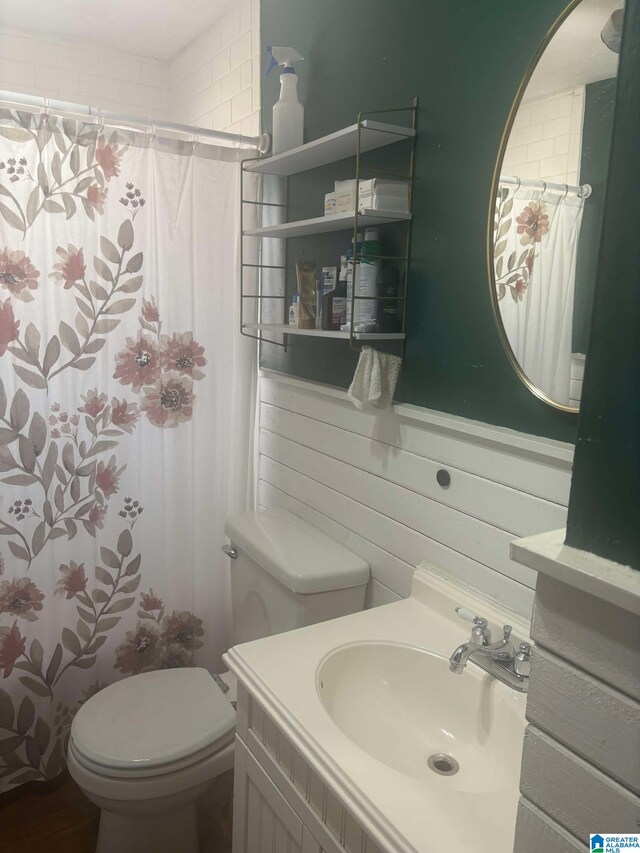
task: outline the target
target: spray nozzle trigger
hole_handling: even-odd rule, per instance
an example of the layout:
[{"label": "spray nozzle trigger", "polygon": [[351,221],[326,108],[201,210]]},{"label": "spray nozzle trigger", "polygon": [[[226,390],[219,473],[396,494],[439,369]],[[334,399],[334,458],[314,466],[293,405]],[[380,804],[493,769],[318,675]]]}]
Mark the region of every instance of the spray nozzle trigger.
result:
[{"label": "spray nozzle trigger", "polygon": [[268,46],[267,51],[270,57],[269,64],[264,77],[270,74],[274,67],[278,66],[282,66],[293,69],[293,63],[305,59],[292,48],[286,47]]},{"label": "spray nozzle trigger", "polygon": [[269,56],[270,56],[269,63],[267,69],[265,73],[265,77],[268,77],[271,72],[278,64],[275,58],[271,52],[271,48],[268,46]]}]

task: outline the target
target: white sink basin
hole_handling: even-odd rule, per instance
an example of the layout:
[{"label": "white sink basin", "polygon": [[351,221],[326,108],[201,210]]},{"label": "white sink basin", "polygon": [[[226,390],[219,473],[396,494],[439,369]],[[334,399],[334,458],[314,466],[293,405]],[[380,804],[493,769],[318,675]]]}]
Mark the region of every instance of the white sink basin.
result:
[{"label": "white sink basin", "polygon": [[460,676],[450,672],[447,659],[428,650],[392,642],[357,642],[340,647],[327,655],[318,667],[316,685],[323,706],[340,730],[354,743],[371,756],[391,768],[419,781],[447,786],[453,791],[485,793],[517,789],[525,724],[516,693],[470,663]]},{"label": "white sink basin", "polygon": [[[529,628],[525,620],[424,565],[415,570],[410,598],[235,647],[224,658],[270,719],[295,746],[297,756],[311,767],[309,797],[321,808],[323,784],[328,786],[375,842],[376,849],[397,853],[430,853],[444,845],[448,850],[481,853],[513,853],[527,694],[512,690],[470,662],[460,676],[448,671],[448,654],[469,635],[454,610],[460,605],[487,618],[494,633],[508,621],[517,636],[527,641]],[[454,775],[441,775],[427,765],[430,756],[441,753],[454,759],[460,767]],[[265,739],[273,738],[273,727],[266,728]],[[327,809],[340,826],[336,811]]]}]

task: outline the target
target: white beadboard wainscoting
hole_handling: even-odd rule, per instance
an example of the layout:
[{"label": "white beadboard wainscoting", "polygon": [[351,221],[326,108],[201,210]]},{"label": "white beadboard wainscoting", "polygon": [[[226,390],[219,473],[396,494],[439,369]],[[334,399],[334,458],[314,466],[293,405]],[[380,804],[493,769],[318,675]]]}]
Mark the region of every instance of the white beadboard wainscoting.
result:
[{"label": "white beadboard wainscoting", "polygon": [[[268,508],[286,508],[311,523],[368,561],[372,574],[366,601],[370,607],[408,596],[414,567],[423,561],[530,618],[536,572],[509,559],[509,544],[512,539],[565,527],[574,446],[401,403],[385,413],[360,412],[348,401],[346,391],[263,370],[260,381],[258,506]],[[444,488],[437,483],[437,472],[444,468],[450,475],[450,484]]]}]

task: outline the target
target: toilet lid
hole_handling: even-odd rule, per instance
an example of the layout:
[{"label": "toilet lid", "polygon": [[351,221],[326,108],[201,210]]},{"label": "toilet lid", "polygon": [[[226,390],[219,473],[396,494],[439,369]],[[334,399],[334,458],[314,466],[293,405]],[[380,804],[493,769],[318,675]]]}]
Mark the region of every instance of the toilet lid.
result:
[{"label": "toilet lid", "polygon": [[235,725],[235,712],[209,673],[204,668],[178,668],[141,674],[114,683],[93,696],[79,710],[72,723],[71,740],[79,754],[104,767],[137,770],[175,762],[220,742],[227,743]]}]

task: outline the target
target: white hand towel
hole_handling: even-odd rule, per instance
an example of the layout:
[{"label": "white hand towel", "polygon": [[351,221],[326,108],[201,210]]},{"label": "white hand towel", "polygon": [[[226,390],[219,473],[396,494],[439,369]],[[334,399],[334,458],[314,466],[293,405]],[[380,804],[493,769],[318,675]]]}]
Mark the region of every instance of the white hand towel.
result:
[{"label": "white hand towel", "polygon": [[401,357],[377,351],[369,346],[364,346],[361,351],[352,383],[348,390],[348,397],[359,410],[384,409],[391,406],[402,361]]}]

